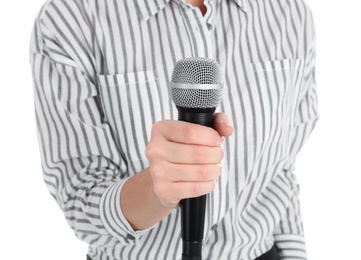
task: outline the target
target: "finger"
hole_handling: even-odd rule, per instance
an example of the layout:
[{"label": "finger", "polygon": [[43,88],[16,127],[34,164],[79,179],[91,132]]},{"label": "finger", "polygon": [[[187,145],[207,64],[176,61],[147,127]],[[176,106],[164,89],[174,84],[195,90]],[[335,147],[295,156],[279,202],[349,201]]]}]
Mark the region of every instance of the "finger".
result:
[{"label": "finger", "polygon": [[233,128],[230,123],[230,121],[228,117],[225,113],[216,113],[215,115],[214,128],[219,134],[221,136],[227,137],[231,136],[233,132]]},{"label": "finger", "polygon": [[175,195],[178,199],[182,199],[198,197],[209,193],[213,191],[216,186],[217,182],[217,181],[213,180],[212,181],[204,182],[177,182],[172,185],[171,186]]},{"label": "finger", "polygon": [[221,174],[222,168],[220,164],[202,165],[195,165],[177,164],[167,163],[167,165],[163,165],[162,168],[158,170],[156,174],[161,175],[161,178],[165,178],[169,181],[174,182],[204,182],[216,180]]},{"label": "finger", "polygon": [[161,146],[158,142],[156,145],[152,144],[148,145],[147,150],[147,155],[148,159],[156,158],[164,160],[171,163],[178,164],[216,164],[220,162],[223,158],[224,154],[222,147],[218,146],[211,147],[209,146],[196,145],[168,142],[165,141]]},{"label": "finger", "polygon": [[188,144],[194,144],[210,146],[218,146],[223,143],[223,139],[220,136],[217,131],[209,127],[203,126],[196,124],[186,122],[171,120],[162,120],[153,125],[152,132],[152,137],[161,136],[166,139],[173,142]]}]

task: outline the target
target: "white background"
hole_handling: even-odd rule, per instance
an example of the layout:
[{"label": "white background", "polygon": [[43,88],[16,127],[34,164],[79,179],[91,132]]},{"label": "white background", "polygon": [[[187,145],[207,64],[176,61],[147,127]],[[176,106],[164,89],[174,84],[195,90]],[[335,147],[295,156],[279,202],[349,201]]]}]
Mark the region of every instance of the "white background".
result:
[{"label": "white background", "polygon": [[[361,2],[357,0],[307,0],[315,16],[317,36],[317,78],[321,118],[313,134],[297,158],[296,171],[301,187],[301,199],[309,260],[320,260],[361,259],[361,168],[361,115]],[[1,1],[0,6],[0,67],[0,200],[0,231],[1,243],[0,258],[6,260],[18,259],[57,260],[85,259],[87,245],[76,238],[72,231],[68,226],[60,210],[46,188],[42,178],[39,151],[36,137],[32,81],[28,59],[29,38],[34,20],[44,0],[18,0],[16,1]]]}]

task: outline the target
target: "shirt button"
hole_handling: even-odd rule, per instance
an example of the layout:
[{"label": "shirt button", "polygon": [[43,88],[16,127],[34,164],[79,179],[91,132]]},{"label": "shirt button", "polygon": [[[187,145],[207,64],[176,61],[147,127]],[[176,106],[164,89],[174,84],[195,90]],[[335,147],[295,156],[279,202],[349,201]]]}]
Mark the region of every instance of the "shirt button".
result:
[{"label": "shirt button", "polygon": [[134,240],[135,238],[133,235],[129,234],[128,234],[126,238],[129,240]]}]

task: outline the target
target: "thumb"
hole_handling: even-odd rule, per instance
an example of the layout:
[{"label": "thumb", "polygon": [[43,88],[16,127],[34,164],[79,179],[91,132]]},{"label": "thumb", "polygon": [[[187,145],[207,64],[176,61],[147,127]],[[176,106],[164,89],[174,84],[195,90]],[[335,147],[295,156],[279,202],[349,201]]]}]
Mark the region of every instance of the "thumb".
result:
[{"label": "thumb", "polygon": [[215,116],[214,125],[214,129],[218,132],[220,136],[227,137],[231,136],[233,132],[233,128],[230,124],[228,116],[224,113],[216,113]]}]

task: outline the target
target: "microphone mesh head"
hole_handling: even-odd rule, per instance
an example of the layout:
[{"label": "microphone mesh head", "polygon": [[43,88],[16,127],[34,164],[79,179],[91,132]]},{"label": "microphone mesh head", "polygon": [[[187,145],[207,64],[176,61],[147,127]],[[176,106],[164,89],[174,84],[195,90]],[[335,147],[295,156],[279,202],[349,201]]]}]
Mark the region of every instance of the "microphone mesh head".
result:
[{"label": "microphone mesh head", "polygon": [[[171,89],[172,99],[176,106],[187,108],[214,108],[218,106],[222,99],[223,87],[218,89],[211,89],[197,88],[197,85],[209,85],[223,84],[221,69],[218,63],[214,60],[206,58],[192,57],[179,60],[176,64],[172,74],[171,82],[175,84]],[[176,84],[183,84],[195,85],[194,87],[184,88],[177,88]]]}]

